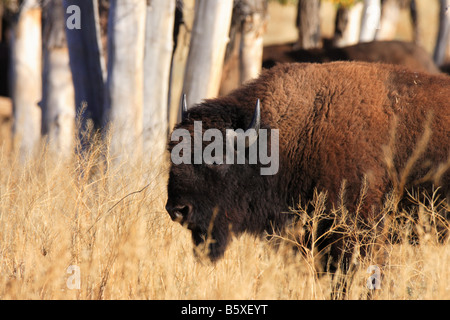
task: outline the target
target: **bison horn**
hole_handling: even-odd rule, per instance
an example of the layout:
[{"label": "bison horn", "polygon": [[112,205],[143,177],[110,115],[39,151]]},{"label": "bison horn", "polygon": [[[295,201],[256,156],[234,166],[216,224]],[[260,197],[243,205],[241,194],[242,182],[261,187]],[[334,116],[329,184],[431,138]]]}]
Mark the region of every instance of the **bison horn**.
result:
[{"label": "bison horn", "polygon": [[186,94],[183,94],[180,102],[181,108],[181,118],[183,122],[187,117],[188,108],[187,107],[187,101]]},{"label": "bison horn", "polygon": [[251,145],[257,141],[259,135],[260,123],[260,99],[258,99],[256,105],[253,117],[250,125],[247,129],[246,131],[248,132],[248,130],[253,130],[250,134],[246,140],[246,148],[250,147]]}]

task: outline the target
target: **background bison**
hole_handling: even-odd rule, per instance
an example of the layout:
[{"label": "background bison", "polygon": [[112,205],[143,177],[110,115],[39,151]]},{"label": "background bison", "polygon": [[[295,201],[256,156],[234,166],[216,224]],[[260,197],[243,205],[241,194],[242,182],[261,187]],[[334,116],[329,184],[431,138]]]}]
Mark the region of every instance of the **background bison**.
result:
[{"label": "background bison", "polygon": [[[293,216],[286,213],[300,201],[301,205],[307,207],[315,191],[327,192],[327,210],[338,208],[343,185],[345,190],[345,205],[351,215],[357,215],[366,222],[376,221],[387,192],[397,189],[400,197],[414,186],[431,193],[433,185],[440,188],[441,194],[448,196],[450,188],[450,172],[447,167],[450,151],[450,77],[413,72],[396,66],[379,64],[337,62],[324,64],[291,64],[279,65],[265,72],[257,79],[224,97],[206,101],[188,110],[186,118],[174,129],[187,129],[193,135],[193,121],[202,121],[203,129],[216,128],[223,132],[227,129],[247,128],[251,122],[257,98],[261,101],[261,128],[279,129],[279,172],[272,176],[261,176],[258,168],[262,165],[190,164],[172,165],[169,176],[167,210],[172,218],[186,225],[192,232],[193,240],[196,246],[207,240],[210,258],[214,260],[222,256],[232,234],[247,232],[256,234],[271,233],[282,230]],[[330,254],[325,256],[329,269],[336,268],[345,244],[337,231],[321,239],[319,249]],[[318,230],[319,236],[325,234],[332,224],[333,220],[324,220]],[[358,202],[363,184],[367,190],[363,202]],[[390,150],[392,165],[387,160],[386,150]],[[170,152],[179,141],[172,141],[169,146]],[[424,140],[427,130],[431,130],[429,138]]]},{"label": "background bison", "polygon": [[328,46],[321,48],[306,50],[301,49],[293,50],[293,44],[277,45],[268,46],[264,48],[263,66],[267,68],[272,67],[275,63],[298,62],[311,62],[320,63],[336,61],[354,61],[377,62],[400,65],[407,67],[413,70],[432,73],[438,73],[440,72],[427,51],[421,47],[411,42],[395,41],[374,41],[372,42],[360,43],[353,45],[340,48]]},{"label": "background bison", "polygon": [[[323,48],[305,49],[294,49],[295,43],[277,44],[264,46],[262,68],[271,68],[278,63],[308,62],[313,63],[323,63],[337,61],[357,61],[382,63],[399,65],[407,67],[414,71],[427,72],[435,74],[440,73],[439,69],[435,64],[429,53],[421,47],[411,42],[397,41],[377,41],[361,43],[344,47],[334,47],[327,40]],[[220,94],[224,95],[239,87],[239,63],[235,56],[231,56],[224,64]]]}]

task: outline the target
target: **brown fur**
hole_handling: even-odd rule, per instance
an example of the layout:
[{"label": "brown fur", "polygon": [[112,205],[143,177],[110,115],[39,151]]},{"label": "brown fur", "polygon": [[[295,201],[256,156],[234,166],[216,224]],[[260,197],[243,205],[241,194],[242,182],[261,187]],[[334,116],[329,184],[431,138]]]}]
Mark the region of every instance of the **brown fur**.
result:
[{"label": "brown fur", "polygon": [[415,71],[434,73],[436,74],[440,72],[438,68],[434,63],[430,55],[421,47],[413,43],[400,41],[375,41],[371,42],[363,43],[340,48],[330,47],[321,49],[301,50],[293,50],[291,44],[268,46],[264,48],[264,53],[263,58],[265,67],[272,67],[275,63],[298,62],[313,62],[320,63],[336,61],[353,61],[378,62],[405,66]]},{"label": "brown fur", "polygon": [[[323,63],[337,61],[354,61],[375,62],[399,65],[407,67],[415,71],[437,74],[441,72],[433,61],[430,55],[421,47],[411,42],[395,41],[377,41],[365,43],[359,43],[355,45],[340,48],[332,47],[326,40],[324,48],[311,49],[307,50],[293,50],[294,43],[272,45],[264,47],[263,56],[263,68],[270,68],[279,63],[309,62],[312,63]],[[223,69],[220,91],[220,95],[226,95],[239,86],[239,51],[237,47],[225,62]]]},{"label": "brown fur", "polygon": [[[211,236],[215,241],[210,247],[212,260],[222,255],[230,238],[230,230],[237,234],[245,231],[260,234],[282,229],[289,219],[288,209],[300,200],[304,206],[312,199],[314,190],[328,192],[328,209],[339,207],[341,184],[346,181],[346,206],[351,214],[357,214],[355,209],[364,179],[368,181],[368,191],[360,215],[367,221],[377,216],[386,196],[398,183],[393,181],[402,173],[423,135],[428,119],[432,133],[425,150],[414,164],[403,187],[410,188],[429,171],[448,161],[450,154],[450,77],[410,71],[398,66],[357,62],[336,62],[323,64],[289,64],[279,65],[265,72],[257,79],[224,97],[208,100],[188,111],[188,119],[175,126],[193,131],[193,120],[203,121],[203,129],[246,128],[251,121],[256,100],[261,99],[261,128],[279,129],[280,141],[280,171],[274,176],[259,176],[259,165],[221,165],[213,167],[205,165],[172,165],[169,179],[167,208],[173,219],[176,206],[192,205],[192,212],[185,211],[184,221],[192,232],[195,244],[203,243],[213,212],[217,212]],[[320,248],[331,245],[331,257],[335,263],[342,253],[342,240],[336,235],[323,241]],[[448,169],[435,183],[445,196],[450,194],[450,172]],[[393,157],[393,168],[389,169],[386,163],[386,146],[391,146]],[[430,181],[421,185],[431,193]],[[322,225],[320,232],[325,232],[331,222]],[[391,138],[395,128],[395,141]],[[168,150],[175,146],[173,141]]]}]

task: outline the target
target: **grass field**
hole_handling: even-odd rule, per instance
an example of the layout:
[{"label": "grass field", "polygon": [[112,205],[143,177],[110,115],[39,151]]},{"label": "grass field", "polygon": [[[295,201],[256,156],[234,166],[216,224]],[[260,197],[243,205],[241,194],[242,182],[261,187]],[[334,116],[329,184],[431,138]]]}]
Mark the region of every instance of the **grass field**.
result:
[{"label": "grass field", "polygon": [[[314,263],[314,252],[310,251],[304,256],[296,254],[282,243],[278,250],[268,241],[247,235],[234,239],[224,258],[214,264],[200,258],[195,258],[189,231],[178,224],[172,222],[164,209],[166,175],[165,170],[155,175],[151,162],[132,166],[102,157],[103,148],[94,147],[82,156],[74,156],[74,160],[66,164],[54,162],[55,157],[43,152],[40,157],[23,167],[14,156],[1,153],[0,162],[2,173],[0,177],[0,299],[329,299],[333,283],[329,276],[316,277]],[[389,254],[382,269],[381,290],[375,290],[375,299],[450,299],[450,244],[437,244],[434,232],[427,232],[429,225],[424,224],[419,235],[422,244],[415,246],[405,243],[385,247]],[[349,299],[366,298],[366,281],[372,275],[366,271],[372,262],[362,260],[347,295]]]}]

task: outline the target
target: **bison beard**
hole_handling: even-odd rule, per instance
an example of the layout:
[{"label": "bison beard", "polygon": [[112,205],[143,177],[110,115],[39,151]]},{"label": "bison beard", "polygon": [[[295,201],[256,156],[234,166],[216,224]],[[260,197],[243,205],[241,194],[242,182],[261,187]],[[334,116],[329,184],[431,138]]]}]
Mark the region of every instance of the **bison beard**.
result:
[{"label": "bison beard", "polygon": [[[380,213],[386,194],[397,191],[401,204],[408,201],[404,191],[418,188],[431,194],[438,186],[442,197],[450,197],[450,170],[442,166],[449,163],[450,147],[450,77],[420,73],[390,65],[349,62],[336,62],[324,64],[283,64],[266,71],[258,78],[224,97],[204,101],[184,113],[183,120],[174,129],[187,129],[193,137],[194,121],[202,121],[203,129],[216,128],[225,133],[226,129],[246,129],[253,119],[256,100],[261,100],[260,128],[279,130],[279,172],[272,176],[259,175],[261,164],[227,165],[187,164],[171,165],[168,187],[168,199],[166,208],[173,220],[181,223],[191,230],[193,241],[196,246],[206,243],[212,261],[223,255],[232,235],[247,232],[260,235],[282,231],[294,215],[288,213],[290,207],[296,207],[299,198],[301,207],[307,207],[316,192],[327,192],[326,207],[328,211],[339,207],[344,181],[345,203],[349,218],[361,219],[366,225],[380,222]],[[347,267],[350,260],[347,237],[340,235],[341,230],[337,230],[319,243],[320,249],[330,255],[324,259],[328,270],[334,270],[340,260]],[[419,154],[415,153],[428,124],[432,134]],[[317,237],[330,231],[333,221],[324,219],[319,226]],[[367,191],[362,204],[358,202],[363,185]],[[406,180],[398,178],[407,166],[409,171]],[[168,144],[170,152],[177,143],[173,141]],[[407,160],[417,156],[412,166]],[[387,149],[393,155],[390,163],[388,157]],[[434,177],[432,181],[423,179],[427,177]],[[440,170],[439,177],[432,175]]]}]

